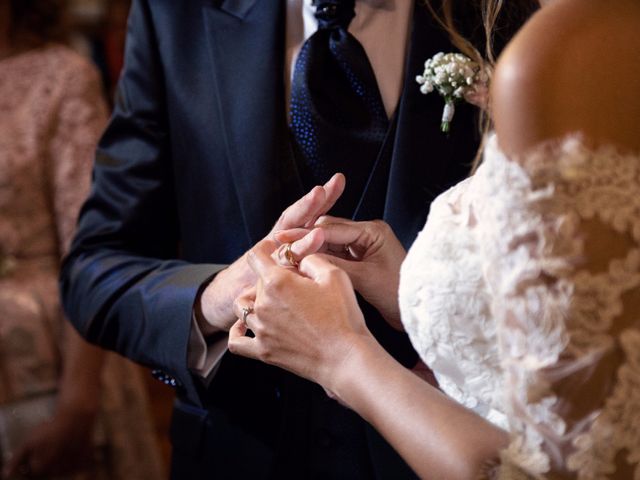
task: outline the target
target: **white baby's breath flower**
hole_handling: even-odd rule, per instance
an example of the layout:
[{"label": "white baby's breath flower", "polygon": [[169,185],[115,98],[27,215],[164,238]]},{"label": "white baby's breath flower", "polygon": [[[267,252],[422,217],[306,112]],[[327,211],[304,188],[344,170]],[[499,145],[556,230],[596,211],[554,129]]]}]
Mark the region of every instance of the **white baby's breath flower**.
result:
[{"label": "white baby's breath flower", "polygon": [[465,98],[467,94],[473,92],[478,85],[485,82],[486,76],[482,73],[479,65],[461,53],[446,53],[440,52],[425,62],[423,74],[416,77],[416,81],[420,86],[420,90],[424,95],[436,90],[445,100],[445,106],[441,126],[443,132],[448,133],[450,129],[450,124],[455,111],[455,103]]}]

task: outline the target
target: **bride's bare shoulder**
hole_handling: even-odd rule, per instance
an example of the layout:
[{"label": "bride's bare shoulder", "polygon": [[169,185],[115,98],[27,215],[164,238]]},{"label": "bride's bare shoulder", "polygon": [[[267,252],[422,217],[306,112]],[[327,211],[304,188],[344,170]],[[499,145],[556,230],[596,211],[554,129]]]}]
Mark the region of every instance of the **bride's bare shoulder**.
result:
[{"label": "bride's bare shoulder", "polygon": [[500,144],[507,153],[523,153],[543,141],[558,138],[570,133],[580,132],[595,145],[609,143],[640,152],[640,135],[636,134],[640,121],[640,40],[637,27],[640,23],[640,2],[635,0],[553,0],[532,17],[511,42],[498,61],[492,84],[492,111]]}]

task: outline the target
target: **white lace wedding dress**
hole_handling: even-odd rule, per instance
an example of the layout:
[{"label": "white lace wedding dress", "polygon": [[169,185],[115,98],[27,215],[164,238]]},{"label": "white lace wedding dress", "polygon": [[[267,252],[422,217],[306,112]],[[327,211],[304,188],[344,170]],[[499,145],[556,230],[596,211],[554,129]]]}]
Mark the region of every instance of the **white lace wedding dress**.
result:
[{"label": "white lace wedding dress", "polygon": [[510,446],[502,452],[498,478],[640,479],[640,158],[610,149],[589,150],[575,137],[543,148],[519,162],[510,161],[499,150],[495,136],[489,139],[484,161],[475,175],[444,193],[433,203],[427,224],[410,251],[401,271],[400,304],[405,326],[417,351],[432,369],[445,393],[511,433]]}]

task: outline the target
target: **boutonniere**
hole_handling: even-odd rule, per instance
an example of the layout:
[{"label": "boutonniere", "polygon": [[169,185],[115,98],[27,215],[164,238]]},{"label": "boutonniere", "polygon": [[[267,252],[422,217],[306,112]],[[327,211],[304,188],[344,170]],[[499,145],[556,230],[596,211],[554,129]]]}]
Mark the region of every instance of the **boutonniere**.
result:
[{"label": "boutonniere", "polygon": [[445,104],[441,124],[441,132],[449,133],[451,123],[454,116],[456,103],[486,87],[486,76],[482,70],[480,65],[461,53],[445,53],[440,52],[425,62],[425,68],[423,74],[416,77],[416,81],[420,86],[420,91],[425,95],[435,90],[444,98]]}]

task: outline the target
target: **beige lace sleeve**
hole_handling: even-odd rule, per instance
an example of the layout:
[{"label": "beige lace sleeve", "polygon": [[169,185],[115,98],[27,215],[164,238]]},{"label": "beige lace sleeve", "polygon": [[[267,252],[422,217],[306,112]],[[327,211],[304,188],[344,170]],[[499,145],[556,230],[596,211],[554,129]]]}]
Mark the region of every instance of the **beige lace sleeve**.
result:
[{"label": "beige lace sleeve", "polygon": [[640,479],[640,304],[640,157],[620,154],[613,149],[588,150],[575,138],[542,149],[519,164],[504,158],[493,142],[489,147],[474,209],[481,227],[481,241],[485,259],[484,272],[491,294],[491,310],[496,322],[501,362],[504,373],[504,402],[511,432],[510,446],[501,454],[501,467],[495,469],[497,478],[517,478]]},{"label": "beige lace sleeve", "polygon": [[51,129],[52,135],[49,144],[49,163],[48,168],[52,201],[52,208],[57,231],[61,256],[68,251],[81,205],[87,196],[90,188],[91,174],[96,145],[107,121],[107,109],[103,96],[99,76],[93,67],[84,60],[68,53],[61,60],[71,59],[64,63],[63,89],[59,104],[57,117]]}]

